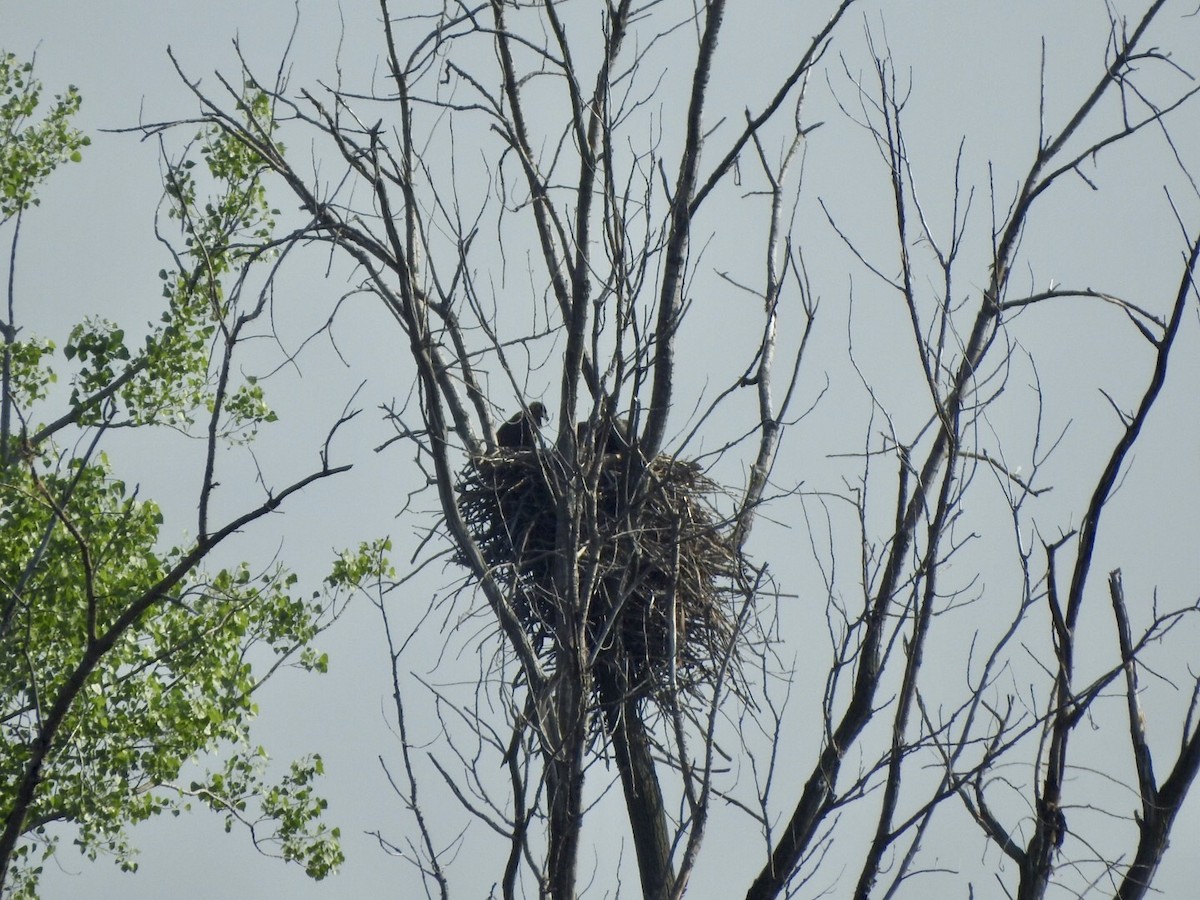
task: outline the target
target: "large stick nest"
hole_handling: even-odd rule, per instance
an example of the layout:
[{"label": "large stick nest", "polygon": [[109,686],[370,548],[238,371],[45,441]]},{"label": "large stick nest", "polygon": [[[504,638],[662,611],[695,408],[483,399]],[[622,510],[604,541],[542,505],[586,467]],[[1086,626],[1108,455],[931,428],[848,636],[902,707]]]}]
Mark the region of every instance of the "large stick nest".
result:
[{"label": "large stick nest", "polygon": [[[644,466],[634,467],[631,453],[607,454],[569,475],[554,450],[504,450],[472,461],[462,473],[458,487],[461,512],[497,582],[503,586],[530,639],[551,668],[560,650],[572,648],[582,630],[587,654],[595,659],[596,690],[611,699],[614,686],[625,696],[651,697],[670,705],[735,668],[737,635],[734,597],[743,562],[712,504],[718,488],[695,463],[660,455]],[[575,613],[562,586],[571,576],[569,564],[560,564],[559,502],[569,483],[581,498],[575,566],[582,616]]]}]

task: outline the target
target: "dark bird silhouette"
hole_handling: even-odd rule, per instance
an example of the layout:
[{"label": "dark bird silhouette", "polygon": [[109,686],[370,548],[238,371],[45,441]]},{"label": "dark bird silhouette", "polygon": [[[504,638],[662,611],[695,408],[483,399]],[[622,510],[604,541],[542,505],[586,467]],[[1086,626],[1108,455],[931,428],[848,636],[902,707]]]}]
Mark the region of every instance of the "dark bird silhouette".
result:
[{"label": "dark bird silhouette", "polygon": [[[632,446],[632,428],[628,418],[613,418],[605,428],[605,423],[600,423],[599,427],[604,439],[596,441],[601,453],[606,454],[620,454],[628,452]],[[577,443],[583,444],[590,438],[589,422],[585,420],[577,423],[576,430]]]},{"label": "dark bird silhouette", "polygon": [[536,401],[529,404],[528,408],[517,413],[497,429],[497,443],[501,448],[514,449],[533,449],[536,445],[536,438],[541,426],[548,418],[547,410],[541,402]]}]

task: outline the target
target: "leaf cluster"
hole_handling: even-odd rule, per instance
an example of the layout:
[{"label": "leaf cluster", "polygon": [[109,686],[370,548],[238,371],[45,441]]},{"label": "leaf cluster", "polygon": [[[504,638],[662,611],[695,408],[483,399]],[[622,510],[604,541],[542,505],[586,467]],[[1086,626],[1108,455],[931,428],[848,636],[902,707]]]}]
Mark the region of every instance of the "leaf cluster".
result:
[{"label": "leaf cluster", "polygon": [[[48,761],[29,821],[31,838],[51,823],[70,822],[79,829],[76,842],[87,855],[110,854],[125,868],[137,868],[125,828],[164,811],[185,808],[188,794],[172,789],[190,760],[223,747],[236,748],[227,768],[262,752],[250,744],[250,725],[258,710],[252,695],[262,680],[251,660],[264,659],[269,670],[290,659],[306,670],[325,670],[326,658],[308,646],[320,631],[335,600],[330,592],[306,600],[297,593],[297,576],[278,567],[256,576],[245,563],[207,576],[199,570],[123,634],[88,681],[61,728],[67,737]],[[0,766],[0,796],[12,796],[37,735],[45,705],[61,694],[88,647],[88,630],[104,632],[125,612],[130,601],[158,584],[186,551],[180,547],[159,551],[162,514],[152,501],[140,500],[100,461],[86,465],[75,459],[63,473],[38,476],[22,466],[8,468],[0,485],[0,584],[20,587],[19,604],[7,611],[12,625],[0,645],[0,728],[8,752]],[[325,804],[311,792],[266,785],[261,768],[246,769],[236,791],[241,798],[262,796],[264,817],[278,819],[285,846],[295,845],[288,858],[311,856],[310,871],[339,862],[335,835],[314,822]],[[57,515],[48,499],[70,491],[73,528],[88,537],[88,565],[84,565],[72,529],[53,526]]]},{"label": "leaf cluster", "polygon": [[0,222],[6,221],[25,208],[38,204],[36,189],[63,162],[79,162],[82,158],[81,150],[90,144],[90,138],[71,125],[71,119],[80,108],[81,97],[76,87],[70,86],[64,94],[57,95],[40,121],[31,121],[42,100],[42,85],[33,75],[33,62],[20,62],[13,53],[0,54]]}]

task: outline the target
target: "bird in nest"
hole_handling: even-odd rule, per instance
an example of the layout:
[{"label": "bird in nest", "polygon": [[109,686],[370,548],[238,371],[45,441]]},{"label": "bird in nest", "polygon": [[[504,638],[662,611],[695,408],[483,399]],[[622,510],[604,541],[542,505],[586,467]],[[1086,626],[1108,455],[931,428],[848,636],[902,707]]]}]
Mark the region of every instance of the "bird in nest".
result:
[{"label": "bird in nest", "polygon": [[537,441],[537,436],[541,426],[548,418],[548,413],[544,404],[534,400],[527,408],[515,414],[498,428],[496,436],[499,447],[507,449],[535,449]]},{"label": "bird in nest", "polygon": [[[629,452],[633,445],[633,430],[629,418],[614,418],[609,422],[600,424],[599,433],[603,436],[601,440],[596,441],[595,445],[602,454],[624,454]],[[588,420],[577,422],[576,431],[576,440],[581,446],[588,445],[591,440],[591,425]]]}]

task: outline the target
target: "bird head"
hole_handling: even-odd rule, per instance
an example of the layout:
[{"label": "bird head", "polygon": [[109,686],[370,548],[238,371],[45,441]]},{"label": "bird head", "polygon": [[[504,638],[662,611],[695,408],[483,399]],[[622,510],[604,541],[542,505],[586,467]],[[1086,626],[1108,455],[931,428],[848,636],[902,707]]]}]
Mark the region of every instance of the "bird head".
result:
[{"label": "bird head", "polygon": [[540,427],[544,422],[548,420],[549,416],[548,412],[544,404],[539,401],[535,401],[530,403],[528,408],[531,419]]}]

